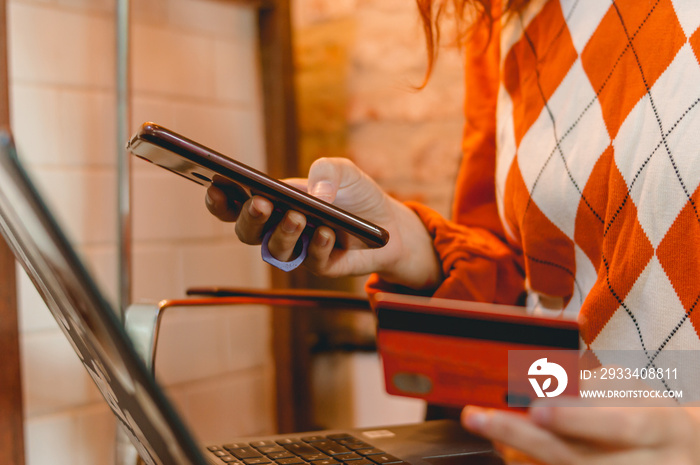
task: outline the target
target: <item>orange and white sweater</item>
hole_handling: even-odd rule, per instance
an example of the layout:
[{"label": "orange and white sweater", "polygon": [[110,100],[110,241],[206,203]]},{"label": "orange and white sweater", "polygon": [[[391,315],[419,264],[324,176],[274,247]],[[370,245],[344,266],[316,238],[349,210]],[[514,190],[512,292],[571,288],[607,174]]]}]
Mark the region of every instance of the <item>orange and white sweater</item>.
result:
[{"label": "orange and white sweater", "polygon": [[[700,2],[693,0],[534,0],[520,13],[496,22],[493,31],[477,30],[467,50],[464,154],[458,178],[452,220],[448,220],[422,205],[412,205],[433,238],[446,277],[434,296],[512,304],[527,292],[530,305],[579,315],[583,347],[595,350],[608,349],[659,350],[700,348],[700,199]],[[368,288],[387,288],[375,277]]]}]

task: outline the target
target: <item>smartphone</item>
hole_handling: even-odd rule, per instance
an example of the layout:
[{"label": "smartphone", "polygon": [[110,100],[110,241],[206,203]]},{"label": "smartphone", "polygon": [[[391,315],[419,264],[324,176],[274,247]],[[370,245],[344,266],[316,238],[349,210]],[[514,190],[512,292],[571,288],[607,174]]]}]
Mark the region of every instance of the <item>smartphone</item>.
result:
[{"label": "smartphone", "polygon": [[337,236],[336,245],[345,248],[353,248],[365,246],[371,248],[383,247],[390,240],[387,230],[285,183],[270,177],[259,171],[159,125],[151,122],[145,122],[127,144],[127,150],[137,157],[152,163],[203,186],[215,185],[225,191],[230,200],[239,207],[253,195],[260,195],[271,201],[275,208],[275,216],[281,217],[287,210],[295,210],[305,215],[307,219],[307,228],[312,229],[324,224],[334,230]]}]

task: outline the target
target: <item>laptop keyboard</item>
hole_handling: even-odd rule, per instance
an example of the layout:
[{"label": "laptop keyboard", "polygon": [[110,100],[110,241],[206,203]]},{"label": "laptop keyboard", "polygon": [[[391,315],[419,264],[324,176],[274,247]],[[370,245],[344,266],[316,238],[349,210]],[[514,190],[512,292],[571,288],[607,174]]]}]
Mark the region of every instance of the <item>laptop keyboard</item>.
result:
[{"label": "laptop keyboard", "polygon": [[310,436],[298,438],[288,438],[277,440],[256,441],[248,443],[234,443],[208,447],[208,450],[220,459],[222,463],[233,465],[302,465],[306,464],[315,465],[367,465],[406,464],[402,460],[379,449],[351,435],[342,433],[322,436]]}]

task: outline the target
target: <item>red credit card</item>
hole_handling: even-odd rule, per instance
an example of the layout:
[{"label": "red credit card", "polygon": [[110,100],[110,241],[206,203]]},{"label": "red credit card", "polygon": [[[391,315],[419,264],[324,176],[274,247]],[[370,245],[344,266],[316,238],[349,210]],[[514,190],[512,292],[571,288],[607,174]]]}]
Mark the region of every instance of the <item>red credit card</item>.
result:
[{"label": "red credit card", "polygon": [[[373,297],[378,323],[377,342],[383,365],[386,389],[389,394],[419,398],[433,404],[451,406],[477,405],[496,408],[525,407],[536,398],[553,394],[578,395],[578,359],[579,335],[577,322],[570,318],[555,318],[530,315],[524,308],[440,299],[431,299],[380,293]],[[569,378],[562,380],[554,376],[541,376],[548,366],[562,365]],[[509,368],[509,351],[512,359]]]}]

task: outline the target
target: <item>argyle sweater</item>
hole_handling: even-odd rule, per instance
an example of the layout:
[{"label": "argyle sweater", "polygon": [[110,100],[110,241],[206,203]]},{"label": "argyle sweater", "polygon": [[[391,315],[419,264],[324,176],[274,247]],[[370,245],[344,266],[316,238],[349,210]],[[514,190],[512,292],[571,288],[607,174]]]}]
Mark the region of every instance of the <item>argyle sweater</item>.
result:
[{"label": "argyle sweater", "polygon": [[[476,30],[467,48],[464,153],[458,177],[452,219],[448,220],[422,205],[411,204],[433,238],[445,277],[434,296],[514,304],[527,291],[530,306],[579,315],[582,347],[593,349],[642,349],[652,353],[665,349],[700,349],[700,275],[700,1],[691,0],[534,0],[521,12],[496,22],[493,31]],[[369,282],[370,290],[387,287],[375,276]]]}]

